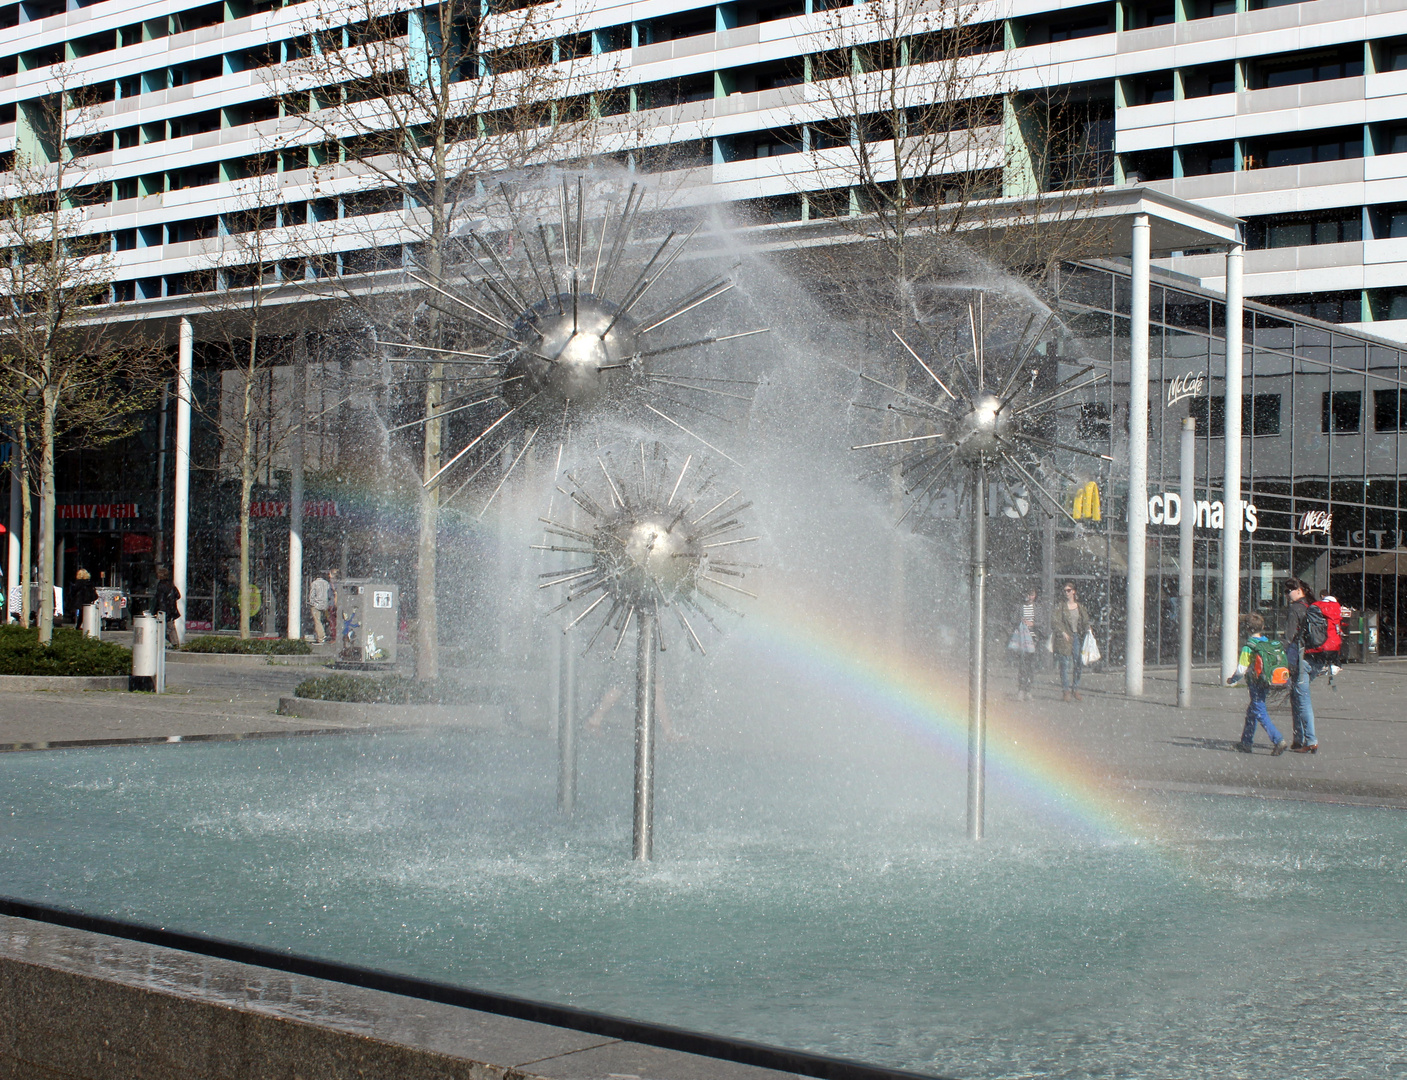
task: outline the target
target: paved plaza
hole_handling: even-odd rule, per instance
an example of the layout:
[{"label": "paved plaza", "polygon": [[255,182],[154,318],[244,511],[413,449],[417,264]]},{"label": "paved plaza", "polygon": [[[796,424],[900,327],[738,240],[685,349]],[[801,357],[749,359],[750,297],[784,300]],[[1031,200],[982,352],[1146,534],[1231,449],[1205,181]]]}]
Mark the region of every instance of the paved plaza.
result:
[{"label": "paved plaza", "polygon": [[[991,674],[991,740],[1003,739],[1003,716],[1025,714],[1050,724],[1065,747],[1114,782],[1153,788],[1367,803],[1407,808],[1407,663],[1387,661],[1344,668],[1335,691],[1321,678],[1313,687],[1321,752],[1273,757],[1263,732],[1252,755],[1236,753],[1247,696],[1244,687],[1218,687],[1211,667],[1195,671],[1194,708],[1175,708],[1175,671],[1150,670],[1144,699],[1125,698],[1122,672],[1086,674],[1082,702],[1063,702],[1051,672],[1041,675],[1033,702],[1017,702],[1008,668],[999,665]],[[279,699],[322,668],[234,661],[168,664],[168,693],[161,695],[115,691],[0,692],[0,751],[59,750],[65,746],[291,736],[370,729],[366,720],[312,720],[277,715]],[[1287,739],[1291,733],[1288,700],[1271,702],[1272,717]]]}]

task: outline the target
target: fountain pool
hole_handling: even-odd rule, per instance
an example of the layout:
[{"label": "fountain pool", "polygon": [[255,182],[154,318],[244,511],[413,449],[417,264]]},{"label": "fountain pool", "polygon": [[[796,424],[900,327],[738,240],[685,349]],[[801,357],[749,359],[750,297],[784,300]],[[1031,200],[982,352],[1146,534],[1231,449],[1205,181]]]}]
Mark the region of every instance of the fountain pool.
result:
[{"label": "fountain pool", "polygon": [[555,815],[555,749],[549,740],[494,733],[451,732],[9,754],[0,759],[0,894],[570,1005],[910,1069],[961,1077],[1387,1077],[1407,1074],[1407,911],[1407,816],[1397,811],[1188,796],[1141,804],[1142,834],[1109,835],[1023,811],[1018,799],[993,798],[987,844],[964,842],[962,774],[910,753],[818,770],[804,751],[761,754],[752,743],[709,736],[664,745],[660,758],[656,863],[628,862],[630,734],[610,728],[583,741],[579,816],[567,822]]}]

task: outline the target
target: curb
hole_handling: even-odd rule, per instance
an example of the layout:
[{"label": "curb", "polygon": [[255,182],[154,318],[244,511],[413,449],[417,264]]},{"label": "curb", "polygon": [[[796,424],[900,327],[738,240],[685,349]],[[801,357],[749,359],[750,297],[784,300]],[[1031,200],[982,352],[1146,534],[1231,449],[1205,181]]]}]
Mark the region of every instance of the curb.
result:
[{"label": "curb", "polygon": [[504,710],[502,706],[474,703],[453,706],[435,705],[354,703],[286,696],[280,698],[277,714],[334,723],[374,725],[427,726],[491,729],[504,727]]},{"label": "curb", "polygon": [[24,692],[45,691],[128,690],[129,675],[105,676],[56,676],[0,675],[0,691]]}]

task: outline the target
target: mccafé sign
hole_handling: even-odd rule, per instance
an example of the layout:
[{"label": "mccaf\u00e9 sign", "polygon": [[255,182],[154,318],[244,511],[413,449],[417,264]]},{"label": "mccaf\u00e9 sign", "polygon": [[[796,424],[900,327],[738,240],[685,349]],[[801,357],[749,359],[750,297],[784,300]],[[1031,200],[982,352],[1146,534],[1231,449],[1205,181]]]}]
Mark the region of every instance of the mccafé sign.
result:
[{"label": "mccaf\u00e9 sign", "polygon": [[[1156,525],[1178,525],[1182,522],[1183,504],[1181,496],[1173,491],[1150,496],[1148,500],[1148,523]],[[1222,500],[1198,500],[1193,507],[1194,527],[1221,530],[1225,527],[1225,508]],[[1253,534],[1258,528],[1257,507],[1243,500],[1238,500],[1242,511],[1240,518],[1240,530]]]}]

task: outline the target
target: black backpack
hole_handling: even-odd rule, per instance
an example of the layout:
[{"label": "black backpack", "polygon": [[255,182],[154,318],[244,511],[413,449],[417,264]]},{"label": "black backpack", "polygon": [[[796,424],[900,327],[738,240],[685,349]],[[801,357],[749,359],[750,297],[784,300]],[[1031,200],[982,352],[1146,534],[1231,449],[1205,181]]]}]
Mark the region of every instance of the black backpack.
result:
[{"label": "black backpack", "polygon": [[1328,621],[1324,612],[1314,604],[1306,604],[1297,639],[1307,650],[1322,648],[1328,638]]}]

